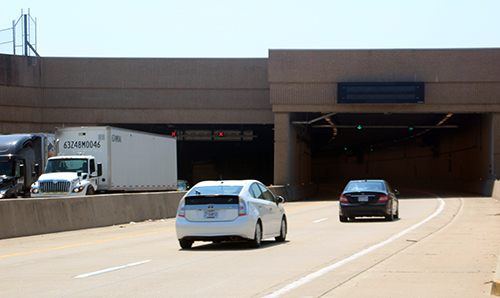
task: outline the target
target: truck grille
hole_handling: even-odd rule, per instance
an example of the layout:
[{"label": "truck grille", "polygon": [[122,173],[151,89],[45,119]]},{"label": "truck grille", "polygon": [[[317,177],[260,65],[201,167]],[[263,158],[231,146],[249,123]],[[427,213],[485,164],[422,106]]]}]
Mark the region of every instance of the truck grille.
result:
[{"label": "truck grille", "polygon": [[59,181],[55,183],[50,181],[48,182],[40,182],[40,192],[43,193],[68,193],[70,188],[70,182],[64,181]]}]

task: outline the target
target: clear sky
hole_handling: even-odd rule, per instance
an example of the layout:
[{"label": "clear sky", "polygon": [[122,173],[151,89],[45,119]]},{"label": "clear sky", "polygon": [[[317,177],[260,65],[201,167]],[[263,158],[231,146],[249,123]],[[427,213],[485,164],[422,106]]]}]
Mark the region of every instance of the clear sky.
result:
[{"label": "clear sky", "polygon": [[[173,58],[267,58],[269,49],[403,49],[442,48],[500,48],[500,0],[320,0],[276,0],[165,0],[161,1],[147,0],[134,1],[122,0],[0,0],[0,29],[12,28],[12,21],[21,17],[21,9],[37,20],[37,50],[42,57],[150,57]],[[0,32],[0,43],[12,39],[12,32]],[[12,54],[12,44],[0,45],[0,53]]]}]

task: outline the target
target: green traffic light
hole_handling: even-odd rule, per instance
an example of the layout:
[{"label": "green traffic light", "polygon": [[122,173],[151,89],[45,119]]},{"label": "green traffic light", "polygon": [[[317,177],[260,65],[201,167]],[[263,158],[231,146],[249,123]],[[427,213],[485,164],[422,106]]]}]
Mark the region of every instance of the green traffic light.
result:
[{"label": "green traffic light", "polygon": [[411,126],[409,128],[409,130],[413,131],[411,130],[415,129]]},{"label": "green traffic light", "polygon": [[362,129],[362,126],[360,125],[359,124],[357,128],[358,130]]}]

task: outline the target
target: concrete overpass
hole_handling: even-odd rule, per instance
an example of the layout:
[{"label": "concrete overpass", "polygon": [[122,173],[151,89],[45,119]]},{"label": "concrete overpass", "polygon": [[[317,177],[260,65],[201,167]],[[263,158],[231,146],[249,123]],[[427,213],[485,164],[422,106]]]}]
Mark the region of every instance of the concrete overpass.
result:
[{"label": "concrete overpass", "polygon": [[[422,184],[461,189],[490,195],[500,173],[500,49],[444,49],[440,50],[269,50],[269,59],[187,59],[39,58],[36,65],[29,65],[27,57],[0,55],[0,133],[53,131],[55,127],[72,126],[112,125],[166,134],[176,133],[179,140],[179,176],[193,183],[203,179],[258,178],[267,184],[298,185],[312,183],[343,183],[349,179],[380,178],[417,187]],[[399,101],[386,92],[369,94],[366,101],[359,101],[359,93],[339,98],[339,87],[344,83],[363,83],[352,90],[388,90],[396,93],[401,83],[418,83],[426,89],[418,101]],[[226,133],[223,138],[218,136],[221,131]]]}]

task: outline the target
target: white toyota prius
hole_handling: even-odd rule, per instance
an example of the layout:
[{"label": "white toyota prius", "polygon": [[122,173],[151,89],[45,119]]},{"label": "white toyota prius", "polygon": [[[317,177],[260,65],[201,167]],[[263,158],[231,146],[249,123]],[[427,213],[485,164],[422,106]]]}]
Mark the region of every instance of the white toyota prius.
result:
[{"label": "white toyota prius", "polygon": [[176,218],[176,231],[180,246],[184,249],[190,249],[194,241],[209,241],[217,243],[224,241],[248,241],[250,247],[256,248],[260,246],[263,239],[274,237],[276,241],[281,242],[285,241],[287,232],[287,221],[285,211],[282,204],[285,200],[280,196],[276,196],[260,182],[256,180],[228,180],[226,181],[205,181],[197,183],[180,201]]}]

